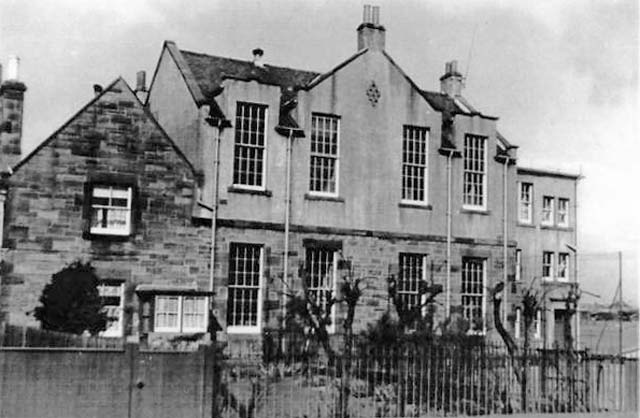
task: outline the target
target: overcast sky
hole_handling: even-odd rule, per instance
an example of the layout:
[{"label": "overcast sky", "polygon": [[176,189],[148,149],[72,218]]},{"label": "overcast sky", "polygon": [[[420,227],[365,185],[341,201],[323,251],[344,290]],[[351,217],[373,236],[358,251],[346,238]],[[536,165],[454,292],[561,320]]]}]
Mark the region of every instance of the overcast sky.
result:
[{"label": "overcast sky", "polygon": [[[499,116],[498,128],[513,143],[519,145],[519,165],[556,168],[583,173],[586,178],[580,183],[579,244],[585,263],[583,288],[601,294],[605,303],[613,296],[617,274],[616,257],[599,253],[624,250],[625,293],[631,300],[637,298],[640,248],[640,177],[638,123],[638,0],[491,1],[409,0],[385,0],[372,3],[381,6],[381,22],[387,29],[387,51],[421,87],[437,91],[445,60],[457,59],[468,77],[464,96],[485,113]],[[252,48],[263,47],[267,63],[325,72],[356,51],[356,27],[361,21],[363,1],[240,0],[212,1],[113,0],[97,2],[63,0],[49,1],[1,0],[0,5],[0,62],[6,66],[8,55],[15,54],[21,57],[21,78],[26,84],[23,155],[32,150],[92,97],[92,84],[107,84],[119,75],[135,85],[135,71],[146,70],[150,81],[164,39],[175,40],[180,48],[249,60]],[[603,263],[607,268],[590,268]]]}]

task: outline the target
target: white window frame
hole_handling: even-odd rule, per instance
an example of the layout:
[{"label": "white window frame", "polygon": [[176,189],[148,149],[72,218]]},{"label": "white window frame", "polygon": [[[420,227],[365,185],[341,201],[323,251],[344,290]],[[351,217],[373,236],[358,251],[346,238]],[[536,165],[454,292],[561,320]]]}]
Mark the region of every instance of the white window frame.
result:
[{"label": "white window frame", "polygon": [[[397,293],[401,298],[403,297],[410,298],[415,296],[416,303],[419,303],[422,308],[421,311],[424,316],[427,307],[423,305],[426,300],[426,294],[420,294],[420,282],[426,281],[427,277],[426,273],[427,259],[427,255],[407,252],[404,252],[399,254]],[[405,269],[402,262],[404,257],[415,258],[420,258],[420,268],[421,270],[420,277],[415,277],[414,289],[406,289],[402,288],[402,284],[408,282],[402,280]],[[406,308],[410,309],[414,308],[413,304],[409,304]],[[414,279],[414,277],[410,277],[411,283]]]},{"label": "white window frame", "polygon": [[570,200],[566,198],[557,198],[557,225],[561,227],[569,227],[569,211],[570,213],[569,204]]},{"label": "white window frame", "polygon": [[[555,253],[550,251],[543,251],[542,260],[542,280],[554,280],[555,264]],[[545,275],[545,270],[548,270],[549,275]],[[548,256],[551,258],[548,260],[544,259]]]},{"label": "white window frame", "polygon": [[[235,242],[230,245],[258,248],[259,250],[259,260],[258,271],[259,275],[258,280],[257,304],[256,325],[229,325],[229,319],[230,313],[227,307],[227,325],[226,329],[229,334],[260,334],[262,327],[263,295],[264,277],[264,246],[260,244],[248,243],[239,243]],[[228,288],[234,287],[236,288],[255,289],[255,286],[228,285]],[[230,252],[230,264],[233,260],[231,250]],[[231,300],[228,294],[228,302]]]},{"label": "white window frame", "polygon": [[[429,164],[429,147],[430,131],[428,127],[424,127],[411,125],[403,125],[402,153],[402,178],[401,203],[417,204],[422,205],[427,205],[429,200],[428,198]],[[422,143],[424,155],[419,155],[421,153],[414,151],[411,156],[416,157],[417,153],[419,158],[424,158],[424,163],[416,162],[406,158],[409,154],[407,144],[410,140],[416,144],[420,144],[420,135],[424,134],[424,143]],[[406,175],[405,172],[411,169],[417,170],[422,168],[423,172],[422,179],[423,185],[422,190],[412,186],[408,186],[407,183],[411,183],[406,179],[417,179],[419,178]],[[410,196],[414,190],[423,195],[422,199],[416,199],[405,197],[405,190],[408,190]],[[409,139],[408,133],[412,134]]]},{"label": "white window frame", "polygon": [[[241,189],[254,190],[262,191],[266,190],[266,182],[268,155],[267,156],[268,142],[268,132],[269,110],[268,105],[251,102],[237,101],[236,106],[235,125],[234,132],[233,155],[232,180],[233,187]],[[262,133],[264,139],[262,147],[242,142],[239,143],[237,139],[238,135],[238,130],[242,128],[239,119],[243,117],[238,114],[239,107],[244,105],[249,106],[253,106],[257,108],[264,108],[264,129]],[[236,171],[240,170],[236,167],[238,157],[236,153],[236,147],[253,148],[262,148],[262,161],[261,184],[257,185],[245,184],[236,182]],[[242,137],[244,131],[239,135]]]},{"label": "white window frame", "polygon": [[[568,281],[570,276],[570,269],[569,271],[570,263],[570,257],[569,253],[564,253],[560,252],[562,253],[558,253],[557,260],[557,279],[561,281]],[[561,269],[564,263],[564,271],[562,272]],[[561,271],[563,274],[561,276]]]},{"label": "white window frame", "polygon": [[[107,218],[109,213],[115,211],[126,212],[125,226],[120,228],[97,226],[90,226],[90,233],[97,235],[127,236],[131,234],[132,202],[132,187],[128,186],[104,185],[95,185],[91,188],[90,205],[90,223],[93,223],[95,210],[106,210]],[[93,202],[94,197],[108,199],[110,203],[115,198],[127,198],[127,204],[126,208],[121,206],[113,206],[112,204],[100,205]],[[114,196],[114,192],[118,193],[124,191],[127,196]]]},{"label": "white window frame", "polygon": [[[463,186],[463,209],[480,210],[487,210],[488,191],[487,189],[488,163],[487,156],[488,138],[485,136],[470,134],[466,134],[464,140],[463,169],[463,174],[462,178]],[[467,194],[467,174],[481,176],[481,180],[479,184],[482,189],[481,194],[477,195],[474,193]],[[480,140],[482,144],[482,152],[483,154],[481,159],[477,159],[472,156],[468,157],[468,155],[477,147],[470,147],[467,142],[473,140]],[[479,196],[482,200],[481,204],[467,202],[467,196],[471,198]],[[478,162],[482,163],[483,169],[479,170],[475,168],[467,168],[467,165],[473,165],[474,162]]]},{"label": "white window frame", "polygon": [[[311,292],[319,290],[328,291],[332,292],[333,297],[336,297],[338,272],[337,266],[338,262],[338,251],[321,247],[312,247],[314,246],[305,248],[305,261],[310,275],[312,270],[311,265],[307,264],[307,250],[326,251],[332,253],[332,277],[330,278],[331,282],[329,286],[319,287],[312,287],[307,284],[307,290]],[[327,328],[327,332],[331,334],[335,333],[336,327],[336,304],[332,305],[330,314],[331,324]]]},{"label": "white window frame", "polygon": [[522,275],[522,249],[516,249],[515,252],[515,281],[517,282],[521,281]]},{"label": "white window frame", "polygon": [[522,322],[521,308],[517,307],[515,310],[514,334],[514,338],[517,339],[521,338],[521,320]]},{"label": "white window frame", "polygon": [[[529,224],[533,224],[533,213],[534,191],[534,187],[533,183],[527,182],[520,182],[518,201],[518,219],[520,223]],[[524,198],[525,192],[525,188],[528,188],[527,195],[527,199]],[[523,211],[526,207],[526,217],[523,217]]]},{"label": "white window frame", "polygon": [[[101,298],[112,297],[119,297],[119,304],[118,306],[110,304],[108,305],[103,305],[103,309],[108,313],[109,309],[105,309],[107,306],[114,307],[117,313],[117,321],[113,322],[107,322],[107,328],[99,333],[100,336],[107,337],[122,337],[124,329],[123,325],[124,323],[124,281],[117,284],[112,284],[107,281],[99,282],[98,288],[98,292]],[[109,324],[114,324],[113,326],[109,327]],[[107,289],[111,289],[108,292]]]},{"label": "white window frame", "polygon": [[[165,294],[159,294],[155,296],[154,305],[154,332],[163,333],[185,333],[206,332],[208,325],[208,297],[204,296]],[[200,327],[193,327],[189,328],[184,325],[184,300],[188,298],[198,299],[204,308],[204,324]],[[175,326],[162,326],[158,325],[158,317],[165,312],[161,312],[159,309],[159,300],[164,298],[177,300],[177,309],[176,313],[177,317],[177,322]]]},{"label": "white window frame", "polygon": [[540,339],[542,335],[541,336],[542,324],[542,312],[539,308],[537,311],[536,309],[536,316],[534,322],[534,338],[536,339]]},{"label": "white window frame", "polygon": [[[468,320],[469,320],[470,324],[469,334],[477,334],[482,335],[486,334],[486,300],[487,260],[483,258],[473,257],[466,257],[462,259],[461,278],[461,305],[463,309],[463,317]],[[466,263],[468,262],[481,263],[482,273],[481,293],[464,292],[464,279]],[[472,329],[473,323],[467,315],[466,308],[464,301],[464,296],[469,297],[481,297],[481,307],[482,323],[481,330],[476,330]]]},{"label": "white window frame", "polygon": [[[540,224],[546,226],[553,226],[555,217],[555,198],[552,196],[543,196],[542,201],[542,211]],[[547,203],[550,203],[550,206],[547,206]]]},{"label": "white window frame", "polygon": [[[309,177],[309,193],[313,195],[335,197],[339,196],[340,172],[340,143],[341,139],[340,134],[340,117],[336,115],[317,113],[312,113],[310,142]],[[314,137],[315,133],[314,129],[317,125],[315,124],[318,119],[335,121],[336,125],[336,129],[335,133],[336,137],[336,153],[327,153],[315,151],[311,150],[314,145]],[[314,184],[313,179],[314,168],[312,164],[314,157],[332,159],[334,162],[334,191],[313,190],[312,185]]]}]

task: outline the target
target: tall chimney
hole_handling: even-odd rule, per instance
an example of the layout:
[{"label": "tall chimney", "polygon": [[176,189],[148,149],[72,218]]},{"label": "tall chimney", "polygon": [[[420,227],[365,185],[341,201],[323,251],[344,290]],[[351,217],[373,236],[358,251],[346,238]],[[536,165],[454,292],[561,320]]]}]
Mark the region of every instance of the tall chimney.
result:
[{"label": "tall chimney", "polygon": [[445,64],[445,74],[440,77],[441,87],[441,92],[451,97],[460,96],[463,86],[463,78],[462,74],[458,72],[457,65],[457,61],[453,60]]},{"label": "tall chimney", "polygon": [[377,51],[381,51],[385,49],[385,27],[379,24],[380,16],[379,6],[364,5],[363,14],[363,22],[357,27],[357,50],[359,51],[365,48]]},{"label": "tall chimney", "polygon": [[19,162],[21,155],[21,148],[23,117],[24,93],[26,90],[26,85],[19,80],[19,57],[10,55],[4,76],[0,78],[0,171],[7,171],[8,167],[12,167]]},{"label": "tall chimney", "polygon": [[148,94],[146,86],[146,71],[138,71],[136,74],[136,85],[135,92],[136,96],[141,103],[145,104]]}]

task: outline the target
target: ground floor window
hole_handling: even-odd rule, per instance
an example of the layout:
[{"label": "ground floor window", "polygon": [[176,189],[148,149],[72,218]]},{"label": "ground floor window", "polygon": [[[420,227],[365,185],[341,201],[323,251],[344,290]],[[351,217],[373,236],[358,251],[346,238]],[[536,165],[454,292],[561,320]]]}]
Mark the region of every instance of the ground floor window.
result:
[{"label": "ground floor window", "polygon": [[262,272],[262,246],[255,244],[246,244],[232,243],[230,252],[227,309],[227,332],[260,332],[262,298],[261,294]]},{"label": "ground floor window", "polygon": [[485,330],[485,268],[486,263],[484,259],[476,258],[464,258],[462,262],[462,306],[464,319],[468,320],[471,332],[479,333],[483,333]]},{"label": "ground floor window", "polygon": [[103,309],[107,316],[107,325],[105,330],[101,332],[100,336],[111,337],[121,337],[123,334],[123,318],[124,296],[124,282],[122,281],[102,280],[98,286],[98,291],[101,298],[102,299]]},{"label": "ground floor window", "polygon": [[173,295],[156,295],[154,306],[154,331],[159,332],[206,332],[207,328],[207,298],[203,296]]},{"label": "ground floor window", "polygon": [[[329,302],[331,298],[335,296],[335,289],[337,270],[336,256],[337,254],[334,249],[306,247],[305,265],[307,274],[305,278],[307,290],[312,301],[318,305],[326,315],[329,306]],[[331,305],[331,323],[328,329],[332,333],[335,328],[335,307]]]},{"label": "ground floor window", "polygon": [[426,256],[422,254],[404,253],[400,253],[399,258],[399,277],[397,291],[401,302],[406,309],[411,309],[422,304],[422,296],[420,290],[420,285],[425,279],[425,268]]}]

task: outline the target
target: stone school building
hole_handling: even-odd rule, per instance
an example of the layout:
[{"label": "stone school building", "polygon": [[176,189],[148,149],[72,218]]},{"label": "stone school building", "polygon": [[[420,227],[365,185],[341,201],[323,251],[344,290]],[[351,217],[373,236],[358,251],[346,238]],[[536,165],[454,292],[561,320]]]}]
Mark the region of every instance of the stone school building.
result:
[{"label": "stone school building", "polygon": [[[134,92],[121,77],[97,93],[92,100],[32,152],[20,159],[21,102],[26,88],[16,77],[4,81],[0,90],[2,164],[12,166],[3,178],[3,217],[0,319],[11,323],[36,325],[32,314],[42,290],[52,274],[75,260],[91,261],[101,279],[111,323],[104,335],[159,338],[207,332],[210,306],[226,340],[259,345],[263,331],[280,329],[289,293],[301,290],[301,279],[320,302],[336,292],[344,259],[353,267],[356,276],[366,278],[366,288],[356,314],[355,329],[363,329],[390,308],[388,278],[395,277],[402,300],[411,307],[422,302],[425,285],[440,285],[444,291],[437,297],[436,322],[458,317],[467,321],[471,333],[495,336],[489,292],[498,282],[508,283],[505,310],[508,330],[521,339],[520,295],[529,284],[554,287],[554,298],[537,317],[536,336],[551,344],[569,289],[578,285],[570,245],[575,246],[576,175],[517,167],[517,147],[498,132],[497,117],[483,112],[463,96],[463,77],[454,61],[447,63],[436,90],[422,89],[399,67],[385,48],[386,32],[376,7],[365,6],[363,20],[356,30],[353,54],[323,73],[269,65],[266,52],[256,47],[249,61],[183,50],[173,41],[165,41],[148,90],[142,73]],[[335,305],[331,312],[333,332],[340,333],[345,307]],[[537,194],[540,182],[545,194]]]}]

